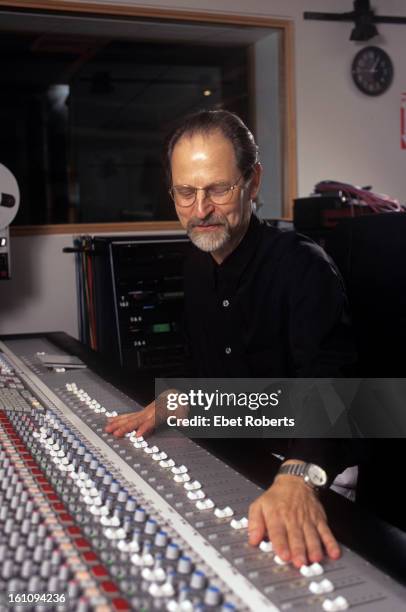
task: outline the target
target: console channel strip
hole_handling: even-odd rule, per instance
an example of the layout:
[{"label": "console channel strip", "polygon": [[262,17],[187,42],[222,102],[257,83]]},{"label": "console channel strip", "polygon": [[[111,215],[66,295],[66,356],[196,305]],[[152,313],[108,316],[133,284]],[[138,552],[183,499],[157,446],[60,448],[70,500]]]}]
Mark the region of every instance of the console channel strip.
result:
[{"label": "console channel strip", "polygon": [[351,609],[369,612],[405,611],[406,589],[345,547],[339,561],[326,560],[296,569],[275,556],[271,542],[264,540],[257,549],[247,545],[247,508],[261,490],[228,466],[178,432],[156,433],[146,440],[132,434],[119,441],[103,431],[107,418],[120,412],[139,409],[138,405],[89,369],[49,372],[38,357],[40,353],[64,354],[58,347],[41,338],[0,341],[0,593],[52,594],[64,598],[54,603],[34,603],[32,610],[85,611],[89,610],[184,611],[229,612],[233,610],[270,611],[282,610],[330,612]]}]

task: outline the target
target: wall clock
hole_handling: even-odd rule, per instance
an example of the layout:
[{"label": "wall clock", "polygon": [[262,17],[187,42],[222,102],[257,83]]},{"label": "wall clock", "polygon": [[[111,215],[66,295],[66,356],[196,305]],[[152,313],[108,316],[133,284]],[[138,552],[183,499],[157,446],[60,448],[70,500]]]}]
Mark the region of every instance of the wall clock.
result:
[{"label": "wall clock", "polygon": [[388,89],[392,82],[393,78],[393,64],[391,59],[387,53],[381,48],[374,46],[368,46],[360,50],[354,58],[352,65],[352,77],[355,84],[359,90],[368,95],[375,96],[382,94]]}]

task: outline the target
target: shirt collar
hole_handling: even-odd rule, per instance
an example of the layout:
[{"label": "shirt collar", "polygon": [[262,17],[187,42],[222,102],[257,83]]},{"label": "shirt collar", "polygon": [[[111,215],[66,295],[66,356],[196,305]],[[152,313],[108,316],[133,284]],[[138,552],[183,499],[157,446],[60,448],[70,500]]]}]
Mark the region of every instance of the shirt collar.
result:
[{"label": "shirt collar", "polygon": [[242,276],[253,258],[256,252],[261,231],[261,222],[255,214],[252,214],[247,231],[241,241],[233,252],[219,265],[211,257],[217,280],[217,290],[222,294],[227,292],[233,294],[237,289]]}]

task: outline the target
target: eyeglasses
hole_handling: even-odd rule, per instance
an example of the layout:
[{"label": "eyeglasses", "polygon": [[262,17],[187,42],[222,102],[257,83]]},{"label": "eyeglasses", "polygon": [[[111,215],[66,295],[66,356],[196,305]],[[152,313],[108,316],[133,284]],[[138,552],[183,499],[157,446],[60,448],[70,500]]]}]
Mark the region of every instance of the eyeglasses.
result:
[{"label": "eyeglasses", "polygon": [[223,205],[228,203],[231,199],[233,193],[242,177],[241,175],[238,180],[232,185],[225,183],[216,183],[203,188],[194,187],[187,185],[176,185],[171,188],[169,192],[176,206],[187,208],[193,206],[196,201],[198,191],[204,191],[204,197],[209,199],[213,203],[217,205]]}]

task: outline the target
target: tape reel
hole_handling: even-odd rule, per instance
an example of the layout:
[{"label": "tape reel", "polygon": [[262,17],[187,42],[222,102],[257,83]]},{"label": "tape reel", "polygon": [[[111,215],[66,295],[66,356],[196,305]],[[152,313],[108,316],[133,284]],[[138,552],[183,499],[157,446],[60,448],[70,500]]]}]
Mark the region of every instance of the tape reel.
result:
[{"label": "tape reel", "polygon": [[3,229],[9,226],[17,214],[20,202],[20,191],[16,180],[13,174],[4,165],[0,164],[0,229]]}]

